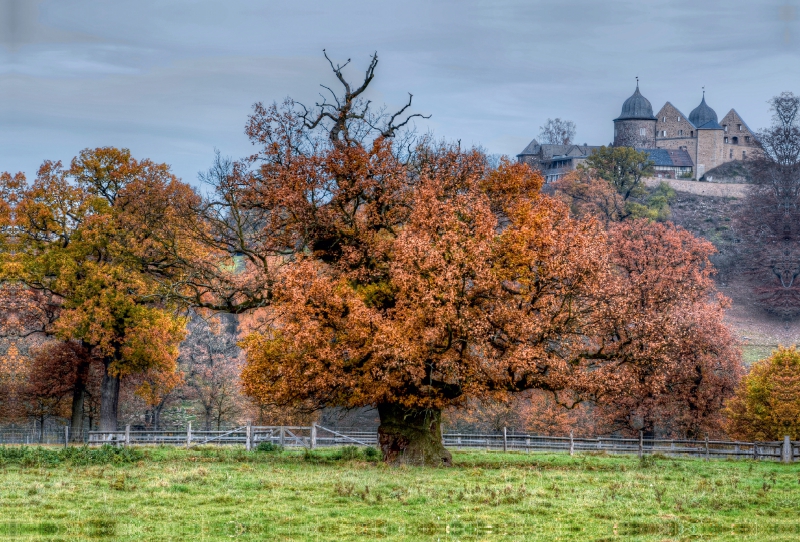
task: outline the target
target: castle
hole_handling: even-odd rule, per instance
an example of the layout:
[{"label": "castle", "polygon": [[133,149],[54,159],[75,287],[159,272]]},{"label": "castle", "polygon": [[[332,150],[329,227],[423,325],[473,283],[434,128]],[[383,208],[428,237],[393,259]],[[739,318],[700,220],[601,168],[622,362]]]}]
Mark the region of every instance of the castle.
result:
[{"label": "castle", "polygon": [[[700,104],[687,117],[668,101],[655,116],[650,102],[641,94],[637,80],[636,90],[623,104],[620,116],[614,120],[614,146],[631,147],[647,152],[654,164],[655,176],[666,178],[680,177],[700,179],[708,171],[732,160],[745,160],[759,149],[755,135],[736,111],[732,108],[719,122],[716,112],[705,102],[705,91]],[[520,161],[542,170],[547,181],[554,181],[573,169],[599,147],[595,146],[559,145],[539,144],[535,139],[516,157]]]}]

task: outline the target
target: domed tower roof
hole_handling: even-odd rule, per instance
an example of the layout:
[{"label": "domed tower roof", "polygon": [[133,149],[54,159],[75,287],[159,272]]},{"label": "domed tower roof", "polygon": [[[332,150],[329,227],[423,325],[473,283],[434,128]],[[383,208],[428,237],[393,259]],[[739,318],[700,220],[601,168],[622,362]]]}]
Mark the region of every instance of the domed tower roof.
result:
[{"label": "domed tower roof", "polygon": [[705,103],[704,92],[701,104],[691,112],[689,116],[689,120],[693,125],[699,129],[723,129],[718,123],[718,118],[716,112],[709,106]]},{"label": "domed tower roof", "polygon": [[638,80],[637,86],[633,95],[624,102],[620,116],[616,120],[630,120],[634,119],[645,120],[657,120],[654,116],[651,104],[639,91]]}]

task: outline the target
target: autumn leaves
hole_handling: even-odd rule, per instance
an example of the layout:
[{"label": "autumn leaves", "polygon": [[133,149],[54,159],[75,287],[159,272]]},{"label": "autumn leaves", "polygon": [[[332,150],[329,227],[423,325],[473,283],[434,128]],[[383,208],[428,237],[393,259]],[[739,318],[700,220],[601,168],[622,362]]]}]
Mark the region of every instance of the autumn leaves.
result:
[{"label": "autumn leaves", "polygon": [[[184,322],[165,301],[160,282],[172,250],[180,243],[171,206],[179,207],[182,201],[196,197],[190,189],[172,176],[166,165],[134,160],[126,150],[103,148],[84,151],[65,169],[60,162],[45,162],[32,183],[18,177],[7,180],[5,188],[13,197],[4,231],[5,253],[3,271],[6,287],[23,284],[29,302],[50,304],[50,311],[24,311],[27,317],[16,321],[17,335],[33,331],[82,345],[84,354],[102,362],[104,370],[102,380],[101,429],[115,431],[120,379],[128,375],[153,371],[167,375],[174,373],[178,346],[184,335]],[[82,396],[86,383],[78,380],[74,394]],[[71,418],[82,426],[81,414],[75,412]]]},{"label": "autumn leaves", "polygon": [[86,150],[67,167],[46,161],[33,182],[6,174],[2,177],[3,277],[7,294],[12,287],[49,310],[16,309],[19,317],[5,324],[19,334],[34,330],[80,346],[58,359],[89,357],[102,361],[101,429],[115,430],[120,379],[143,374],[142,393],[154,402],[173,385],[178,344],[184,336],[186,309],[251,315],[242,344],[248,360],[241,376],[244,391],[260,404],[312,410],[330,406],[376,406],[381,416],[380,443],[389,462],[439,465],[451,462],[440,438],[441,410],[476,400],[507,401],[526,390],[554,394],[569,407],[585,404],[605,429],[621,431],[656,430],[696,436],[719,427],[719,408],[737,380],[740,361],[732,336],[721,321],[725,300],[715,294],[709,257],[714,248],[674,226],[634,217],[660,218],[659,210],[634,213],[631,201],[642,196],[638,165],[625,169],[626,178],[609,178],[600,159],[586,174],[589,190],[576,179],[571,193],[612,203],[576,206],[542,192],[543,176],[524,165],[504,160],[493,166],[482,152],[400,131],[404,118],[375,112],[346,86],[343,100],[311,110],[288,101],[281,106],[257,106],[246,128],[257,153],[238,162],[219,158],[205,177],[210,189],[204,197],[173,177],[166,165],[131,158],[129,151],[110,148]]}]

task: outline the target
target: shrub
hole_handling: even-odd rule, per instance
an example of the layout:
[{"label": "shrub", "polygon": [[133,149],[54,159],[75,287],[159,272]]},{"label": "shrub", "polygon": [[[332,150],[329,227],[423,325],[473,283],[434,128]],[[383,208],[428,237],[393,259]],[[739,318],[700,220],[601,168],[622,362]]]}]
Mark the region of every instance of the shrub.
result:
[{"label": "shrub", "polygon": [[308,462],[317,463],[321,461],[320,457],[315,451],[308,448],[303,448],[303,460]]},{"label": "shrub", "polygon": [[369,461],[376,461],[380,460],[382,454],[379,450],[371,446],[367,446],[369,447],[364,448],[363,453],[365,459]]},{"label": "shrub", "polygon": [[277,444],[267,441],[263,441],[256,446],[255,451],[259,452],[276,453],[281,453],[285,449],[281,445]]},{"label": "shrub", "polygon": [[98,448],[91,448],[87,446],[60,448],[45,448],[40,446],[0,447],[0,465],[11,464],[19,464],[26,467],[50,467],[65,463],[77,466],[132,463],[144,459],[143,451],[134,448],[116,447],[104,445]]},{"label": "shrub", "polygon": [[352,445],[348,445],[341,448],[335,458],[346,461],[358,459],[361,457],[358,447]]}]

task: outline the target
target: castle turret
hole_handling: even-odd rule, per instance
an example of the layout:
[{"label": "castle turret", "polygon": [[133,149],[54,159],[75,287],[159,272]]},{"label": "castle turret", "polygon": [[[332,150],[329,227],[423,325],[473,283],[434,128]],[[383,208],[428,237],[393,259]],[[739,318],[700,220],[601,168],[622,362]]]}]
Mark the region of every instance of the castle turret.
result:
[{"label": "castle turret", "polygon": [[656,122],[651,104],[640,92],[637,80],[637,85],[635,93],[624,102],[620,116],[614,120],[614,146],[648,148],[655,148]]},{"label": "castle turret", "polygon": [[697,129],[697,155],[696,172],[698,180],[705,172],[720,165],[725,161],[724,150],[724,129],[718,122],[717,114],[711,107],[706,104],[704,94],[701,103],[690,113],[689,120]]}]

